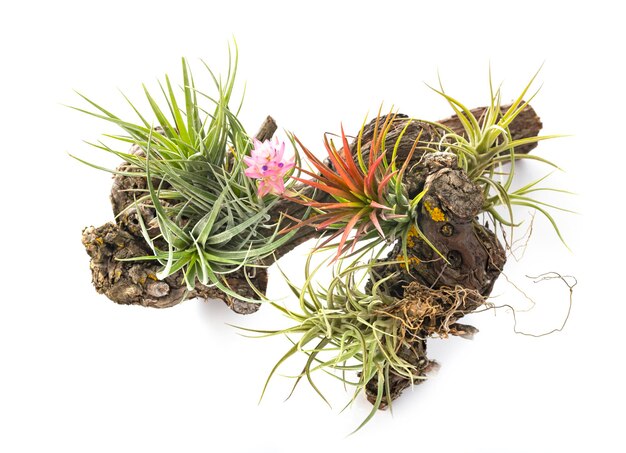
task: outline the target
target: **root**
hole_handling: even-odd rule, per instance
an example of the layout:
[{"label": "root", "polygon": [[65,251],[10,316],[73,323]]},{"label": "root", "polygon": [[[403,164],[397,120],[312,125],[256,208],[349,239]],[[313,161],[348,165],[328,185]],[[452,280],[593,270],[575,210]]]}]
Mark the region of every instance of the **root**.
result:
[{"label": "root", "polygon": [[405,287],[404,298],[381,312],[399,321],[401,326],[401,338],[418,338],[422,339],[432,336],[447,338],[449,334],[461,333],[458,329],[453,327],[458,319],[475,310],[485,302],[485,298],[477,291],[458,286],[453,288],[443,287],[436,289],[432,289],[413,281]]},{"label": "root", "polygon": [[[432,337],[446,338],[450,335],[471,338],[479,331],[474,327],[457,323],[457,320],[484,304],[486,298],[477,291],[458,286],[453,288],[445,287],[434,289],[413,281],[404,288],[404,297],[388,307],[376,311],[375,314],[391,318],[398,322],[399,328],[397,335],[399,339],[396,355],[413,366],[413,374],[412,378],[396,373],[391,368],[379,409],[385,409],[390,401],[398,397],[405,388],[425,381],[429,372],[438,368],[437,362],[428,359],[426,352],[427,338]],[[376,403],[378,395],[378,378],[374,377],[366,385],[366,397],[372,404]]]},{"label": "root", "polygon": [[[517,326],[518,325],[517,314],[519,312],[530,311],[528,310],[518,310],[508,304],[495,305],[493,304],[486,304],[486,310],[490,309],[509,308],[512,314],[514,323],[512,328],[516,334],[538,338],[560,332],[564,329],[570,317],[573,304],[573,297],[574,289],[578,282],[574,276],[568,275],[564,276],[556,272],[549,272],[535,276],[525,276],[532,279],[534,283],[540,283],[546,281],[555,279],[560,280],[567,286],[569,294],[568,307],[567,312],[562,323],[559,327],[540,334],[535,334],[519,330]],[[510,281],[507,276],[507,281],[513,285],[518,291],[522,293],[525,298],[531,302],[532,306],[536,305],[535,301],[523,291]]]}]

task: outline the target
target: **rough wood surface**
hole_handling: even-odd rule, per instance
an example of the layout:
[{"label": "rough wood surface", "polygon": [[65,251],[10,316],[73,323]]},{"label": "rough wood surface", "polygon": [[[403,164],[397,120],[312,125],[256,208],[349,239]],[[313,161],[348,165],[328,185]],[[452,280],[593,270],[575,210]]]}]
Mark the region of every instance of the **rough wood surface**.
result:
[{"label": "rough wood surface", "polygon": [[[458,168],[456,156],[448,153],[425,154],[421,166],[426,176],[419,189],[426,188],[418,221],[422,232],[438,252],[415,233],[410,236],[407,253],[407,263],[391,263],[378,268],[377,272],[385,276],[395,275],[388,284],[392,289],[392,295],[412,308],[412,313],[403,313],[408,317],[407,322],[420,322],[412,334],[413,340],[403,347],[403,358],[416,367],[413,384],[420,384],[436,364],[427,357],[426,339],[433,336],[445,337],[449,335],[471,337],[478,330],[470,326],[457,325],[457,320],[477,309],[489,294],[506,261],[505,251],[493,233],[474,221],[483,204],[482,190],[470,181],[464,171]],[[412,380],[391,372],[389,390],[391,399],[397,398],[403,390],[411,385]],[[366,387],[366,394],[370,402],[376,402],[378,383],[374,378]],[[403,260],[403,256],[400,244],[396,244],[385,261]],[[444,296],[446,292],[466,293],[459,298],[453,299]],[[379,407],[385,409],[386,402]]]},{"label": "rough wood surface", "polygon": [[277,124],[275,120],[271,116],[267,116],[266,118],[257,132],[255,136],[259,141],[263,142],[263,141],[271,139],[277,129]]},{"label": "rough wood surface", "polygon": [[[150,255],[151,252],[145,241],[125,230],[118,224],[110,222],[98,228],[88,227],[83,231],[82,241],[90,258],[90,268],[92,272],[92,281],[97,291],[106,295],[111,300],[122,305],[138,305],[157,308],[165,308],[173,306],[184,300],[199,297],[205,299],[221,299],[234,311],[241,314],[249,314],[258,310],[259,304],[248,303],[233,298],[214,288],[207,287],[197,282],[193,291],[188,291],[180,271],[162,280],[158,280],[157,274],[161,266],[156,261],[121,261],[126,259]],[[227,281],[236,292],[246,297],[254,298],[255,294],[249,286],[244,276],[237,274],[227,277]],[[267,275],[263,272],[256,275],[252,280],[261,291],[265,291],[267,284]]]},{"label": "rough wood surface", "polygon": [[[445,291],[460,287],[469,293],[458,306],[451,307],[443,297],[435,298],[417,317],[429,322],[413,334],[414,339],[400,351],[402,357],[415,367],[414,380],[391,373],[389,385],[389,397],[396,399],[406,387],[423,382],[428,372],[438,365],[426,355],[428,337],[455,335],[470,339],[478,330],[455,322],[463,316],[476,310],[490,293],[506,261],[505,251],[492,231],[474,221],[483,204],[483,197],[480,188],[469,180],[464,172],[458,169],[455,155],[443,153],[425,153],[420,151],[439,141],[445,130],[429,123],[424,123],[405,117],[395,122],[387,137],[387,146],[392,147],[405,130],[397,150],[399,160],[404,162],[418,136],[420,141],[404,181],[411,198],[426,189],[418,221],[421,230],[442,256],[438,256],[431,246],[416,236],[410,244],[407,258],[410,266],[390,263],[377,271],[384,275],[396,274],[390,285],[398,299],[419,306],[426,298],[411,298],[407,291],[417,288]],[[517,117],[510,127],[513,139],[537,136],[542,127],[541,121],[532,107],[528,105]],[[464,128],[456,115],[437,122],[464,136]],[[365,127],[362,139],[365,154],[377,125],[373,121]],[[371,403],[376,402],[378,383],[375,378],[366,385],[366,396]],[[401,246],[397,244],[387,257],[388,261],[402,259]],[[517,148],[516,152],[527,153],[536,147],[536,142]],[[480,118],[486,113],[486,107],[472,109],[473,116]],[[384,409],[386,404],[386,394],[379,408]],[[507,105],[500,109],[504,112],[511,106]]]}]

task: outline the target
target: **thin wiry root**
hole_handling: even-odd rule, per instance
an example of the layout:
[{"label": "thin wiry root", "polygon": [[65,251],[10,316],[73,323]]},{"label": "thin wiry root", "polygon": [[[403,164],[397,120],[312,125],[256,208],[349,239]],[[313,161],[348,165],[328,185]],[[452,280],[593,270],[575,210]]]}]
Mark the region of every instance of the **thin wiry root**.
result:
[{"label": "thin wiry root", "polygon": [[[560,332],[564,329],[569,319],[571,313],[573,302],[573,296],[574,288],[578,283],[576,277],[569,275],[562,275],[556,272],[550,272],[535,276],[531,276],[527,275],[526,277],[533,280],[533,283],[539,283],[550,280],[559,280],[563,282],[568,289],[569,294],[568,309],[561,326],[545,333],[537,334],[522,331],[518,329],[517,312],[529,311],[527,310],[517,310],[509,304],[496,305],[492,304],[487,304],[485,309],[490,309],[507,308],[511,310],[513,318],[513,329],[516,334],[537,338],[553,334],[553,333]],[[530,301],[534,307],[535,301],[515,285],[512,285],[517,289]],[[506,279],[512,284],[508,278]]]}]

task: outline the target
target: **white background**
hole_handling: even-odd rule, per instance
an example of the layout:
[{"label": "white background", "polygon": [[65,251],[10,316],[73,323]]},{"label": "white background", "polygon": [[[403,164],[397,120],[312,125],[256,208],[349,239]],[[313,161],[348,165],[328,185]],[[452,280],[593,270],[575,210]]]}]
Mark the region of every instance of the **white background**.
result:
[{"label": "white background", "polygon": [[[3,6],[0,21],[0,144],[2,155],[0,338],[0,451],[131,452],[183,451],[284,452],[380,450],[496,452],[623,451],[624,371],[623,367],[624,259],[622,212],[624,103],[623,24],[615,2],[453,1],[309,2],[69,2],[12,2]],[[546,64],[539,77],[544,86],[533,104],[545,123],[544,132],[574,135],[541,144],[536,152],[559,163],[567,172],[555,176],[554,183],[580,194],[560,201],[581,214],[558,216],[572,253],[563,248],[547,224],[538,218],[525,259],[507,264],[507,275],[535,298],[535,309],[519,314],[519,329],[537,334],[560,326],[567,309],[567,290],[555,282],[533,286],[523,275],[554,271],[578,276],[571,317],[563,331],[540,339],[514,334],[510,311],[473,315],[471,322],[482,331],[473,342],[457,339],[432,342],[431,354],[443,367],[427,384],[406,392],[390,412],[380,413],[358,434],[346,437],[366,415],[370,405],[360,397],[351,408],[339,414],[349,395],[333,381],[320,380],[334,408],[330,410],[305,384],[285,403],[291,381],[278,375],[261,405],[256,405],[266,374],[289,345],[284,338],[261,340],[242,338],[228,323],[263,329],[285,325],[285,320],[267,308],[244,319],[217,302],[188,301],[167,311],[117,305],[92,290],[87,256],[80,242],[81,228],[110,221],[110,176],[82,165],[68,157],[68,151],[103,165],[115,166],[115,160],[83,144],[115,129],[60,105],[82,105],[73,88],[121,113],[128,111],[117,89],[141,100],[141,82],[153,85],[166,72],[179,82],[180,56],[188,56],[202,79],[201,57],[219,72],[225,70],[227,42],[235,35],[241,53],[240,81],[248,83],[242,121],[253,133],[267,113],[318,150],[323,131],[338,131],[340,122],[354,134],[367,111],[374,112],[382,102],[410,115],[435,120],[449,115],[448,106],[422,83],[435,83],[438,68],[449,92],[473,107],[487,102],[487,71],[490,63],[496,80],[504,80],[504,99],[511,100],[544,60]],[[494,302],[528,306],[518,292],[501,278]],[[285,293],[273,268],[270,295],[278,299]],[[519,168],[523,178],[541,177],[543,169],[530,165]],[[292,259],[287,267],[297,277],[301,261]]]}]

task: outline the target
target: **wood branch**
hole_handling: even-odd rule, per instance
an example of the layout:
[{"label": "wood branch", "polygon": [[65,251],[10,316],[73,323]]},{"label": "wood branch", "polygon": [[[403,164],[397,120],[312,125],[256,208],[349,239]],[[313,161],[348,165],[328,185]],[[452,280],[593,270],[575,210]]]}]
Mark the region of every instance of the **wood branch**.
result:
[{"label": "wood branch", "polygon": [[[422,239],[417,232],[409,232],[407,255],[405,257],[400,243],[396,244],[384,262],[391,262],[375,269],[382,276],[390,276],[391,295],[413,307],[414,317],[422,324],[419,330],[413,333],[413,338],[403,346],[404,359],[414,366],[414,380],[392,372],[388,395],[392,400],[413,383],[422,383],[433,363],[426,355],[426,338],[433,336],[445,337],[452,334],[465,337],[478,331],[469,325],[459,329],[452,327],[457,320],[481,306],[490,292],[506,261],[505,251],[493,233],[474,220],[484,204],[481,188],[470,180],[458,166],[456,155],[449,153],[427,153],[421,161],[421,169],[426,175],[422,186],[426,193],[423,197],[418,219],[419,228],[429,243]],[[467,292],[458,305],[446,304],[446,297],[437,297],[437,290],[456,292],[458,287]],[[376,403],[378,389],[377,380],[373,379],[366,385],[366,394],[369,402]],[[419,291],[430,294],[430,298],[419,296]],[[381,404],[380,409],[385,409],[386,404]]]},{"label": "wood branch", "polygon": [[271,116],[267,116],[255,136],[255,138],[262,142],[271,139],[277,129],[277,125],[275,120]]},{"label": "wood branch", "polygon": [[[206,288],[199,284],[194,291],[187,293],[180,274],[173,275],[161,282],[154,280],[159,266],[153,261],[121,262],[117,259],[150,255],[150,250],[142,237],[138,214],[132,205],[134,201],[132,191],[146,190],[146,178],[115,175],[113,183],[111,201],[117,224],[110,223],[98,228],[90,227],[83,231],[83,242],[90,256],[93,282],[97,290],[116,302],[122,304],[134,304],[162,308],[173,306],[188,298],[197,297],[222,299],[234,310],[240,313],[250,313],[258,310],[258,304],[251,304],[234,299],[213,288]],[[452,225],[457,232],[463,231],[463,237],[473,237],[487,248],[487,253],[499,255],[499,245],[489,230],[472,229],[456,210],[443,187],[459,184],[464,188],[461,176],[450,170],[433,176],[444,167],[433,168],[420,164],[405,176],[405,183],[411,196],[419,192],[427,182],[432,187],[431,202],[460,223]],[[471,287],[475,287],[483,293],[489,292],[495,278],[491,279],[489,269],[484,270],[484,275],[475,276],[468,271],[460,272],[451,267],[440,264],[428,266],[419,274],[424,284],[453,282],[458,278]],[[420,142],[425,143],[434,139],[442,133],[442,129],[427,123],[412,121],[400,142],[398,153],[399,163],[405,160],[414,142],[421,132]],[[509,127],[514,138],[535,137],[541,128],[541,122],[532,108],[528,106]],[[458,249],[459,234],[445,240],[440,237],[441,225],[437,224],[430,225],[425,211],[421,213],[428,237],[433,236],[441,248],[450,252]],[[313,228],[301,228],[291,242],[277,250],[275,259],[279,258],[296,246],[321,234]],[[282,211],[298,218],[303,214],[305,208],[300,205],[283,200],[277,204],[272,215],[276,220]],[[244,274],[229,275],[228,283],[246,297],[255,298]],[[275,121],[268,116],[256,136],[260,141],[271,138],[276,129]],[[141,206],[141,215],[150,232],[158,233],[158,228],[154,213],[149,207]],[[266,272],[260,268],[251,280],[260,291],[265,291],[267,280]],[[399,120],[387,136],[388,143],[395,143],[406,123]],[[439,122],[461,134],[462,126],[457,117],[450,117]],[[477,263],[480,269],[484,268],[485,259],[476,260],[461,253],[460,259],[468,268]],[[373,129],[373,122],[365,128],[362,141],[366,151]],[[423,248],[414,250],[415,255],[424,257],[428,252]],[[479,117],[484,108],[472,110]],[[501,270],[501,262],[492,260],[495,266]],[[130,152],[138,153],[143,152],[135,146]],[[128,171],[128,164],[122,164],[121,170]],[[413,158],[416,164],[420,157],[419,153]],[[482,286],[476,282],[472,283],[472,279],[483,282]],[[533,145],[525,148],[526,153]]]}]

